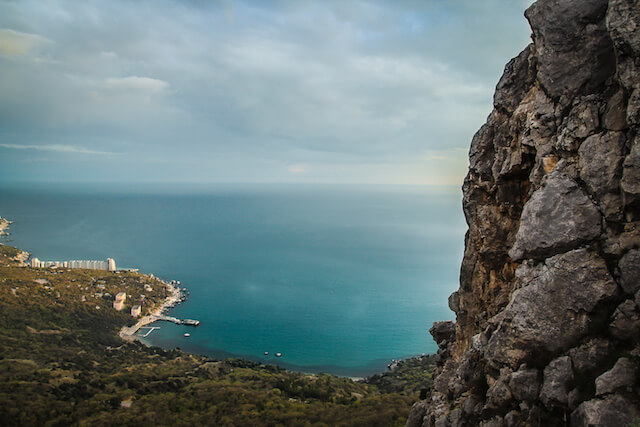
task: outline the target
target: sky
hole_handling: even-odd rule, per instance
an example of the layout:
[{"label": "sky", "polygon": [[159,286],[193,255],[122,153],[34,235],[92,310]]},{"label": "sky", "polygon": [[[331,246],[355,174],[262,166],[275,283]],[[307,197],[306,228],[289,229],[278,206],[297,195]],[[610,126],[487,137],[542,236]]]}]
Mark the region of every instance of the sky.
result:
[{"label": "sky", "polygon": [[280,0],[267,1],[143,0],[0,0],[0,182],[175,183],[298,183],[460,185],[466,172],[469,141],[491,111],[493,91],[506,63],[530,42],[530,29],[522,14],[532,0],[456,0],[340,1]]}]

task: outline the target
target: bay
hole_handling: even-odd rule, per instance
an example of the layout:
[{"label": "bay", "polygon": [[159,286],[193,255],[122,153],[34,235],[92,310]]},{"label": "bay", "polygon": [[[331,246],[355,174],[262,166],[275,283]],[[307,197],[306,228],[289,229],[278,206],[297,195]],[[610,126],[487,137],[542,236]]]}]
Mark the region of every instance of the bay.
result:
[{"label": "bay", "polygon": [[280,365],[303,372],[326,372],[349,376],[361,376],[382,371],[390,360],[437,351],[428,329],[434,321],[454,318],[447,306],[447,296],[457,288],[466,227],[462,213],[460,189],[444,187],[292,185],[139,185],[135,187],[120,185],[29,185],[0,187],[0,216],[14,221],[9,242],[44,260],[91,259],[115,258],[119,267],[133,267],[169,280],[179,280],[190,292],[189,300],[170,311],[175,317],[199,319],[202,325],[197,328],[158,323],[161,328],[145,338],[150,344],[190,351],[216,357],[238,356]]}]

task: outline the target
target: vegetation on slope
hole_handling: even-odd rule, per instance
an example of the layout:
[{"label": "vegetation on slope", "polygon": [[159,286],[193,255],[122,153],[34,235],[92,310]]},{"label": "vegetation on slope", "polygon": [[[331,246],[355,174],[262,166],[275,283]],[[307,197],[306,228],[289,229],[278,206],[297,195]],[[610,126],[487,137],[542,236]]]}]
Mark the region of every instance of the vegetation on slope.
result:
[{"label": "vegetation on slope", "polygon": [[374,375],[365,381],[369,384],[374,385],[381,391],[385,393],[398,393],[410,396],[415,396],[420,395],[420,399],[424,399],[428,390],[430,389],[433,383],[432,377],[436,355],[425,355],[395,362],[394,365],[390,371]]}]

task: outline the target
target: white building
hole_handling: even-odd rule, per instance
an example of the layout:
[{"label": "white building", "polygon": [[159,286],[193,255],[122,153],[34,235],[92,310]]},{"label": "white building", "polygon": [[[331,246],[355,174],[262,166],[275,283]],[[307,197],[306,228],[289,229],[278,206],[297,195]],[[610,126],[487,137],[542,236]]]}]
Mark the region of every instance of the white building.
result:
[{"label": "white building", "polygon": [[30,266],[36,268],[44,268],[48,267],[59,268],[70,268],[74,269],[78,268],[85,269],[116,271],[115,259],[109,258],[105,261],[93,260],[81,260],[59,261],[40,261],[37,257],[30,260]]},{"label": "white building", "polygon": [[116,295],[113,306],[114,308],[115,309],[119,311],[123,309],[126,298],[126,294],[125,292],[121,292]]},{"label": "white building", "polygon": [[131,308],[131,316],[135,318],[141,315],[141,307],[140,305],[136,305]]}]

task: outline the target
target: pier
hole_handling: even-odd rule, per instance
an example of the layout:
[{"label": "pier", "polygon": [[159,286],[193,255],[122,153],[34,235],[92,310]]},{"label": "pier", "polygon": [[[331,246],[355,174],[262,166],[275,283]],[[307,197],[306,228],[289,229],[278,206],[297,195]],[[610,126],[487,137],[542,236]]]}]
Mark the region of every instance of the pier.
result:
[{"label": "pier", "polygon": [[[130,327],[123,327],[120,333],[121,337],[128,336],[132,336],[140,330],[140,329],[149,327],[146,326],[156,321],[168,321],[179,325],[198,326],[200,323],[200,321],[191,319],[186,319],[182,320],[175,317],[163,315],[164,314],[153,314],[146,316],[137,323]],[[158,327],[150,327],[150,330],[144,335],[141,337],[146,337],[150,334],[152,330],[160,328]]]},{"label": "pier", "polygon": [[143,329],[148,328],[149,330],[143,335],[140,336],[143,337],[143,338],[149,336],[153,330],[160,329],[160,327],[146,327],[146,326],[139,329]]},{"label": "pier", "polygon": [[193,326],[198,326],[201,322],[197,320],[187,319],[182,320],[174,317],[163,315],[157,315],[155,320],[162,320],[172,322],[176,324],[186,325]]},{"label": "pier", "polygon": [[168,321],[177,324],[181,324],[182,321],[179,319],[178,318],[164,315],[155,315],[155,320],[159,320]]},{"label": "pier", "polygon": [[[160,328],[147,326],[157,321],[168,321],[179,325],[198,326],[201,321],[190,319],[181,319],[163,314],[164,311],[172,307],[183,299],[180,289],[176,286],[181,282],[173,281],[171,282],[164,282],[168,289],[170,294],[161,306],[156,308],[153,312],[143,317],[134,325],[129,327],[125,326],[120,331],[119,336],[126,340],[134,340],[138,337],[135,334],[141,329],[149,327],[150,330],[139,337],[147,337],[154,329]],[[153,278],[153,275],[148,276]]]}]

